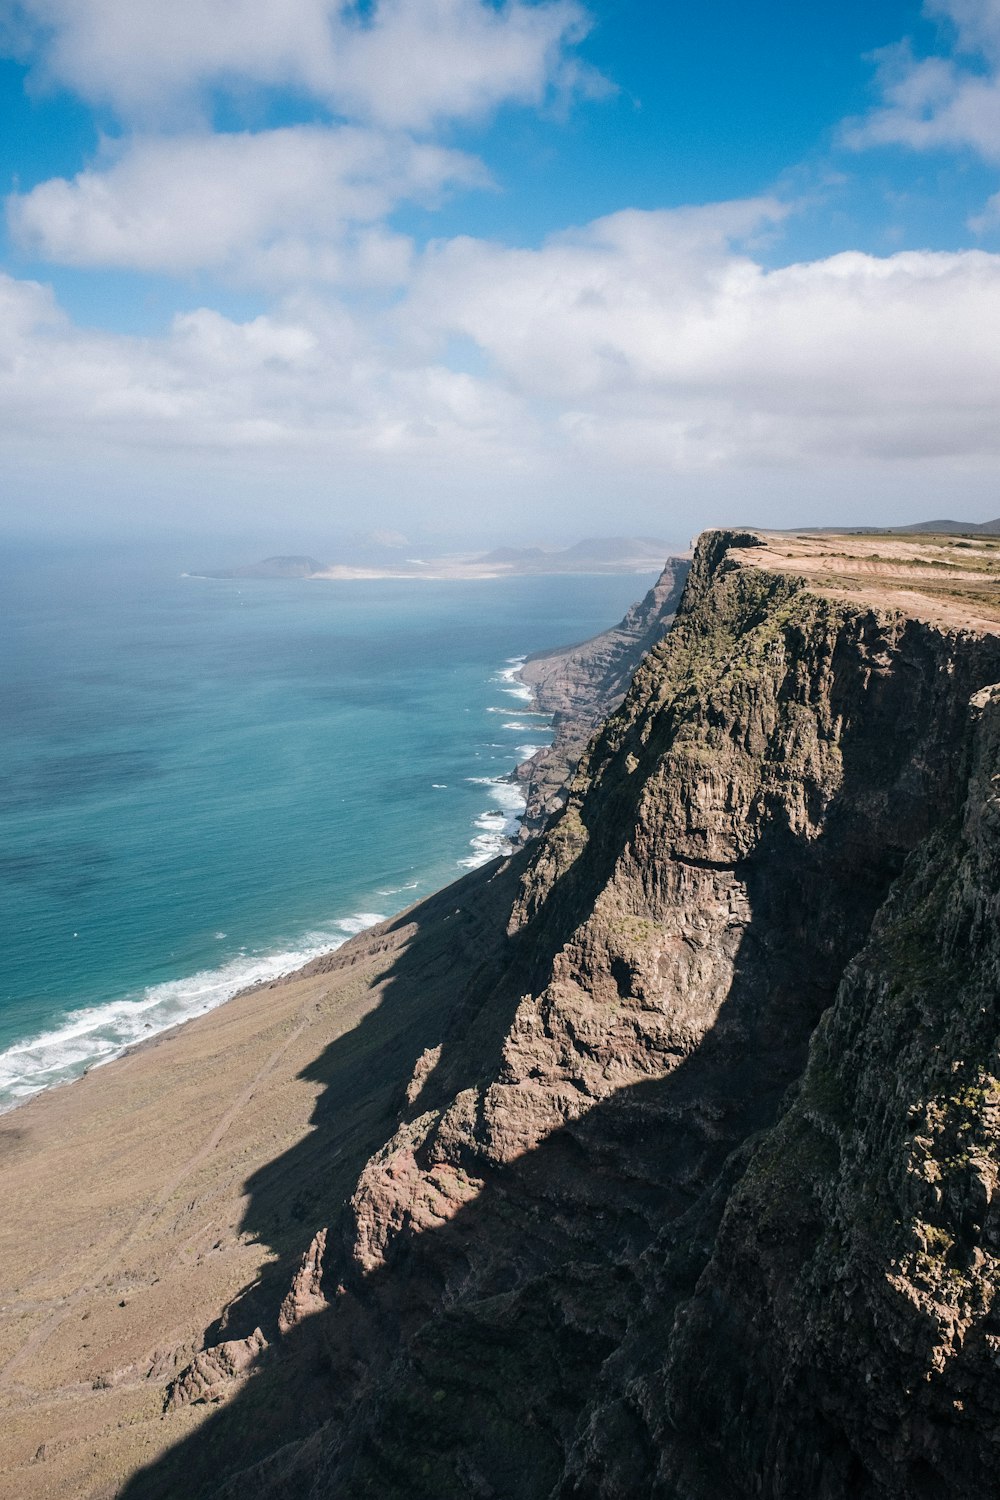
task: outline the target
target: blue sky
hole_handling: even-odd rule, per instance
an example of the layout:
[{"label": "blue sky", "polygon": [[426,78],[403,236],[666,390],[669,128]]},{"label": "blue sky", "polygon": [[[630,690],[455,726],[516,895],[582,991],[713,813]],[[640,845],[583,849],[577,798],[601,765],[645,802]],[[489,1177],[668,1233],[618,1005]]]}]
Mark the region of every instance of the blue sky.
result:
[{"label": "blue sky", "polygon": [[621,526],[676,538],[720,519],[784,525],[1000,514],[1000,0],[864,3],[577,4],[575,0],[379,0],[360,8],[328,0],[174,0],[26,0],[0,8],[4,281],[0,295],[0,473],[16,527],[243,527],[308,535],[334,531],[357,513],[412,531],[569,536],[606,525],[610,497]]}]

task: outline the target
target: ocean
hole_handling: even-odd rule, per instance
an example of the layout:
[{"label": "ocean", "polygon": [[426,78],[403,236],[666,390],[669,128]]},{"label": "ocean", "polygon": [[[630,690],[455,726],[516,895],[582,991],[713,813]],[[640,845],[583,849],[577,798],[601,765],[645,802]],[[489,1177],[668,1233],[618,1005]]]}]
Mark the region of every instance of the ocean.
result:
[{"label": "ocean", "polygon": [[655,576],[563,576],[478,581],[382,580],[339,582],[216,580],[187,576],[155,553],[9,548],[0,562],[0,911],[0,1110],[117,1055],[126,1046],[222,1002],[248,984],[287,972],[504,850],[522,804],[508,773],[551,736],[515,675],[525,653],[586,638],[615,623]]}]

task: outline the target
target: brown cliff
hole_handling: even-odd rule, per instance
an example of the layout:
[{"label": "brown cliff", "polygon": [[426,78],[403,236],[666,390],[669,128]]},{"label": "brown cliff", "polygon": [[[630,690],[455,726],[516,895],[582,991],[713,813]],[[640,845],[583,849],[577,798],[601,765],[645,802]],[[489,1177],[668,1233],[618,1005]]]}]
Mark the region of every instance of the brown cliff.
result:
[{"label": "brown cliff", "polygon": [[[204,1152],[187,1178],[169,1177],[127,1245],[202,1246],[189,1270],[161,1251],[161,1280],[196,1292],[203,1259],[230,1254],[228,1307],[200,1335],[174,1306],[175,1336],[142,1368],[114,1368],[109,1388],[79,1396],[79,1412],[121,1412],[128,1437],[89,1427],[112,1475],[160,1453],[120,1491],[127,1496],[658,1497],[974,1497],[989,1492],[1000,1385],[993,1320],[1000,1095],[997,1049],[1000,720],[997,550],[949,552],[945,543],[721,533],[702,538],[674,628],[645,658],[622,706],[589,744],[560,815],[537,840],[276,988],[268,1001],[297,1074],[275,1052],[253,1065],[236,1045],[229,1066],[257,1095],[226,1180],[243,1185],[243,1203],[211,1253],[208,1223],[229,1202]],[[21,1392],[41,1389],[60,1308],[36,1313],[23,1290],[18,1315],[34,1343],[8,1367],[5,1397],[24,1431],[19,1495],[74,1492],[37,1486]],[[151,1421],[126,1399],[140,1380],[163,1394],[187,1369],[195,1399]],[[218,1015],[182,1032],[173,1054],[224,1052]],[[84,1292],[97,1334],[114,1322],[93,1270]],[[102,1098],[128,1091],[142,1056],[107,1069]],[[57,1104],[40,1103],[26,1123],[55,1150]],[[140,1306],[166,1297],[138,1273],[130,1297]],[[65,1384],[46,1398],[50,1414],[73,1400]]]},{"label": "brown cliff", "polygon": [[544,651],[529,656],[520,671],[521,680],[532,689],[537,710],[552,715],[553,742],[517,767],[516,777],[524,785],[526,808],[521,822],[524,838],[538,832],[566,802],[567,784],[597,726],[621,705],[639,663],[670,629],[690,567],[686,559],[670,556],[654,586],[626,614],[616,626],[581,644]]}]

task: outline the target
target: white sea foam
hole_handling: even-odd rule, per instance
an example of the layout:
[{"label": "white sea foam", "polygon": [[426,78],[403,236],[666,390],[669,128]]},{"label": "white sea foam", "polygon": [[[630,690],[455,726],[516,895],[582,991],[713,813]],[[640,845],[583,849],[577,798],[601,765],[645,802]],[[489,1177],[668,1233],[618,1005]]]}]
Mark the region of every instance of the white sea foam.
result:
[{"label": "white sea foam", "polygon": [[346,918],[337,920],[333,925],[341,931],[352,936],[385,920],[384,914],[366,912],[361,912]]},{"label": "white sea foam", "polygon": [[348,937],[384,919],[379,913],[358,913],[332,923],[334,930],[308,932],[296,948],[270,954],[240,954],[219,967],[149,987],[139,994],[70,1012],[59,1026],[11,1046],[0,1054],[0,1113],[51,1085],[69,1081],[92,1068],[111,1061],[131,1045],[217,1007],[251,985],[270,982],[292,972],[319,955],[341,946]]},{"label": "white sea foam", "polygon": [[[548,711],[523,709],[518,710],[520,717],[547,720],[551,721],[553,714]],[[506,715],[512,712],[511,705],[489,706],[486,711],[490,713]]]},{"label": "white sea foam", "polygon": [[519,674],[526,657],[508,658],[508,664],[497,673],[494,680],[501,685],[501,691],[508,695],[527,703],[532,701],[534,697],[534,691],[521,681]]},{"label": "white sea foam", "polygon": [[485,831],[495,833],[503,833],[507,823],[507,817],[501,809],[496,811],[486,811],[480,814],[474,821],[474,826]]},{"label": "white sea foam", "polygon": [[520,817],[526,805],[522,789],[506,777],[467,777],[469,784],[487,787],[489,797],[495,806],[479,813],[472,823],[478,831],[471,840],[471,854],[458,862],[463,868],[474,869],[498,856],[510,853],[513,846],[511,840],[518,830]]},{"label": "white sea foam", "polygon": [[524,810],[526,803],[522,789],[516,784],[504,779],[499,779],[494,784],[490,793],[491,798],[498,806],[506,811],[508,818],[516,830],[517,819]]}]

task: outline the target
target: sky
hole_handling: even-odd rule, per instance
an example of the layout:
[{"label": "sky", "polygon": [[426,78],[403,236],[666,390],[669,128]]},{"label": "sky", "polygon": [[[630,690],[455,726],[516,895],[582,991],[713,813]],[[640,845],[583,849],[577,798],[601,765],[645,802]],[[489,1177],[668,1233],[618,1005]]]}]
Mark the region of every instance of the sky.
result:
[{"label": "sky", "polygon": [[1000,0],[842,0],[836,7],[768,0],[354,0],[0,0],[0,179],[0,481],[7,534],[251,533],[309,551],[339,531],[391,527],[413,537],[556,540],[624,531],[681,540],[709,524],[806,525],[890,524],[942,516],[984,520],[1000,515]]}]

